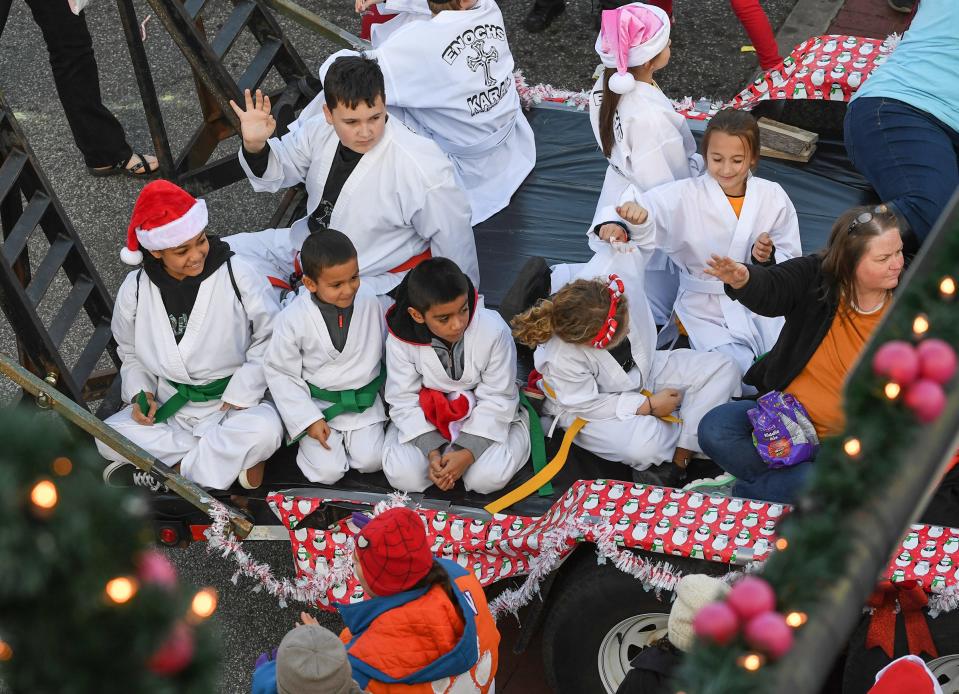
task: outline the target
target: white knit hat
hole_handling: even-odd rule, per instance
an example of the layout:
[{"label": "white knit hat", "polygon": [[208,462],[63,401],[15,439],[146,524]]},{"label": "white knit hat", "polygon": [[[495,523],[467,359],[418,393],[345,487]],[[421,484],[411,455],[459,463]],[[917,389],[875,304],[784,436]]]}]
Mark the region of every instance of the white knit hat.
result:
[{"label": "white knit hat", "polygon": [[703,574],[690,574],[681,578],[675,588],[675,598],[668,619],[668,637],[670,642],[681,651],[687,652],[691,650],[694,642],[693,620],[697,612],[707,604],[720,600],[728,594],[730,587],[719,579]]},{"label": "white knit hat", "polygon": [[601,29],[596,41],[595,49],[605,67],[617,69],[617,73],[609,78],[608,86],[614,93],[625,94],[634,88],[635,80],[627,68],[640,66],[648,62],[664,50],[669,43],[670,27],[669,15],[659,7],[636,2],[602,12]]}]

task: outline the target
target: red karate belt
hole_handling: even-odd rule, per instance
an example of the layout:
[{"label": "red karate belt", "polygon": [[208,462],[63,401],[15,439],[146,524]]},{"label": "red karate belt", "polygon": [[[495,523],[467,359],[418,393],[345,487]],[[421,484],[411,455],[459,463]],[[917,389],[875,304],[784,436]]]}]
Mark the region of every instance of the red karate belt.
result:
[{"label": "red karate belt", "polygon": [[384,23],[391,20],[398,15],[390,14],[384,15],[379,12],[375,4],[369,7],[361,16],[361,27],[360,38],[368,41],[371,37],[372,25],[377,24]]},{"label": "red karate belt", "polygon": [[939,655],[933,641],[923,610],[929,599],[918,580],[909,580],[894,582],[886,580],[879,583],[866,604],[874,609],[868,629],[865,644],[866,648],[880,647],[890,659],[894,658],[894,649],[896,618],[895,608],[897,601],[904,619],[909,654],[919,656],[923,651],[935,659]]},{"label": "red karate belt", "polygon": [[413,256],[406,261],[387,271],[390,273],[401,273],[410,270],[414,268],[424,261],[432,258],[431,248],[427,248],[426,250],[419,254]]}]

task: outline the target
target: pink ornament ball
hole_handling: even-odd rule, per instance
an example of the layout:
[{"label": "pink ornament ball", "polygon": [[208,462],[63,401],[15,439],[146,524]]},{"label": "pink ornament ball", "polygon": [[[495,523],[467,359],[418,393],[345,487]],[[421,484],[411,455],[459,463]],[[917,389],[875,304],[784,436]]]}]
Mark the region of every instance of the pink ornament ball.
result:
[{"label": "pink ornament ball", "polygon": [[908,387],[904,399],[905,403],[922,423],[928,424],[936,420],[940,415],[945,407],[946,397],[942,387],[934,381],[926,379],[920,379]]},{"label": "pink ornament ball", "polygon": [[154,673],[163,676],[172,676],[177,674],[187,667],[193,660],[195,645],[194,637],[191,627],[184,622],[181,621],[175,624],[167,639],[147,661],[147,668]]},{"label": "pink ornament ball", "polygon": [[726,601],[744,623],[758,615],[775,609],[775,595],[773,589],[764,579],[754,576],[747,576],[734,585],[727,597]]},{"label": "pink ornament ball", "polygon": [[739,621],[734,611],[725,602],[714,602],[704,606],[696,613],[693,622],[694,633],[701,639],[721,645],[729,644],[735,637],[739,628]]},{"label": "pink ornament ball", "polygon": [[751,619],[746,625],[744,632],[747,642],[753,647],[764,652],[773,658],[779,658],[789,651],[793,642],[793,633],[782,615],[776,612],[766,612]]},{"label": "pink ornament ball", "polygon": [[930,380],[940,384],[944,384],[951,380],[957,371],[957,358],[956,353],[952,346],[940,339],[933,338],[925,340],[918,345],[917,350],[920,363],[920,373],[922,378]]},{"label": "pink ornament ball", "polygon": [[911,384],[918,377],[920,370],[920,363],[919,356],[915,348],[907,342],[899,340],[895,340],[883,344],[875,353],[872,364],[874,372],[878,375],[889,379],[901,385]]},{"label": "pink ornament ball", "polygon": [[156,550],[149,550],[141,554],[137,562],[138,568],[138,576],[143,583],[157,585],[163,588],[171,590],[175,587],[177,582],[176,571],[173,565],[164,554]]}]

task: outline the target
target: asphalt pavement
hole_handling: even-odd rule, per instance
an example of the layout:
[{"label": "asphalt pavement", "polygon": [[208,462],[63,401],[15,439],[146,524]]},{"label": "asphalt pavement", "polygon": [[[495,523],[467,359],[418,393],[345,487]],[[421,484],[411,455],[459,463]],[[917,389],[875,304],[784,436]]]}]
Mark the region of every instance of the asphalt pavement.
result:
[{"label": "asphalt pavement", "polygon": [[[128,270],[118,259],[130,213],[141,183],[126,177],[90,178],[74,145],[55,91],[42,38],[25,4],[16,0],[0,43],[0,91],[12,107],[55,190],[110,291],[114,293]],[[197,586],[215,586],[220,592],[219,608],[213,619],[221,633],[223,664],[220,692],[249,692],[251,664],[259,653],[274,647],[292,625],[302,606],[279,608],[275,598],[251,591],[251,581],[242,577],[236,586],[230,580],[236,568],[218,555],[210,555],[200,542],[187,549],[170,551],[184,582]],[[754,53],[740,51],[748,40],[726,0],[676,0],[671,63],[656,79],[669,96],[729,98],[750,80],[758,68]],[[574,90],[588,88],[598,60],[594,52],[594,5],[588,0],[571,0],[564,15],[543,34],[530,36],[520,26],[529,4],[503,1],[502,6],[517,67],[523,70],[530,84],[543,83]],[[100,68],[103,101],[120,119],[135,150],[151,153],[150,138],[115,4],[107,0],[94,0],[86,12]],[[146,23],[148,53],[174,153],[180,150],[201,118],[191,74],[184,58],[154,18]],[[264,228],[280,197],[253,193],[245,181],[208,194],[212,232],[226,234]],[[284,18],[280,18],[296,49],[310,66],[318,66],[335,46]],[[355,33],[360,27],[350,1],[302,0],[301,4]],[[283,543],[250,543],[255,557],[270,564],[278,575],[293,575],[289,546]],[[775,29],[781,25],[797,0],[764,0],[763,4]],[[209,2],[213,8],[204,14],[210,36],[225,16],[221,2]],[[242,42],[226,67],[238,75],[243,57],[250,58],[250,41]],[[12,329],[0,320],[0,349],[13,355]],[[135,2],[141,20],[150,14],[146,2]],[[236,151],[236,139],[221,143],[221,153]],[[340,626],[334,616],[324,620],[332,629]],[[47,312],[56,306],[56,295],[44,306]]]}]

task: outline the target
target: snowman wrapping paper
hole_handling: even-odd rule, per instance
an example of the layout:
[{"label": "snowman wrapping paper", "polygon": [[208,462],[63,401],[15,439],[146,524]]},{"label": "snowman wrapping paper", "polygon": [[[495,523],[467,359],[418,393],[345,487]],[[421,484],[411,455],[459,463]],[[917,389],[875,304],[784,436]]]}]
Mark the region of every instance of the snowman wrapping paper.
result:
[{"label": "snowman wrapping paper", "polygon": [[[676,555],[734,565],[764,560],[775,550],[776,524],[792,510],[786,505],[624,482],[596,480],[577,482],[539,519],[496,513],[489,522],[452,515],[443,510],[415,509],[422,519],[434,554],[472,570],[484,587],[502,579],[526,575],[540,554],[541,539],[547,532],[564,526],[583,529],[566,537],[558,558],[566,557],[580,542],[596,542],[600,535],[610,531],[618,548],[639,549],[662,555],[663,562]],[[317,571],[323,574],[351,559],[352,541],[359,530],[350,518],[341,519],[327,530],[297,527],[303,520],[325,503],[336,503],[336,499],[296,497],[277,492],[268,496],[269,505],[290,532],[297,579],[304,580]],[[916,579],[931,593],[959,583],[959,571],[953,562],[959,555],[959,530],[913,524],[884,575],[894,581]],[[350,572],[348,579],[333,585],[317,605],[330,610],[335,602],[357,602],[364,599],[363,591]]]}]

